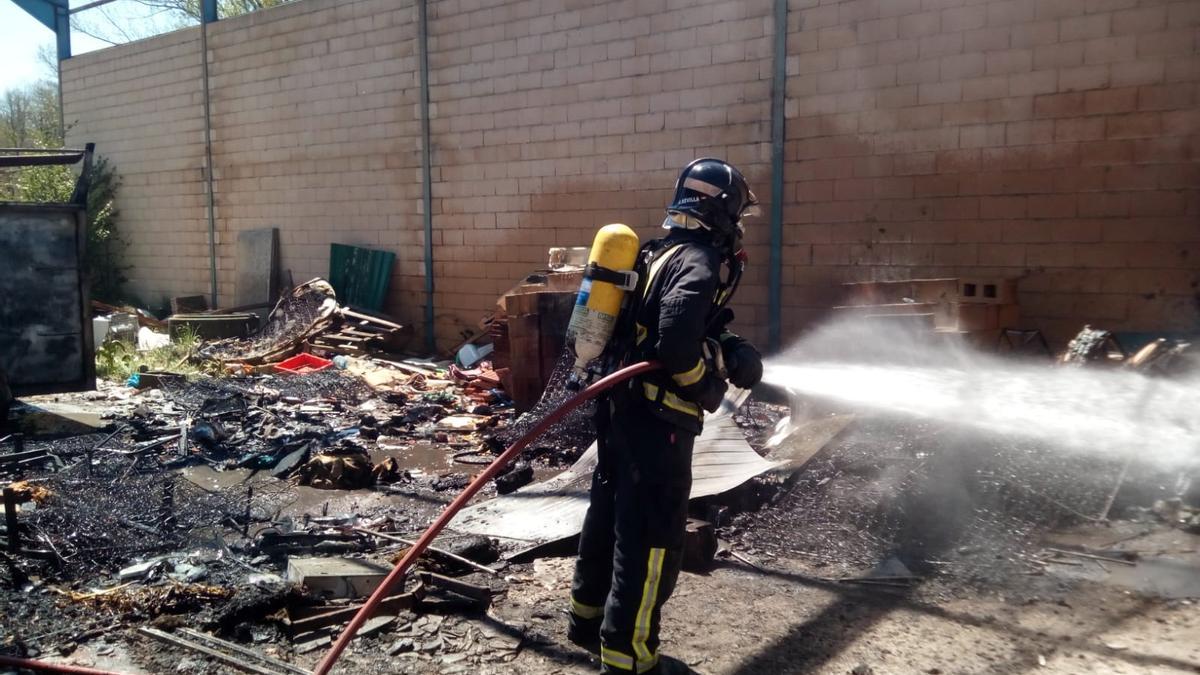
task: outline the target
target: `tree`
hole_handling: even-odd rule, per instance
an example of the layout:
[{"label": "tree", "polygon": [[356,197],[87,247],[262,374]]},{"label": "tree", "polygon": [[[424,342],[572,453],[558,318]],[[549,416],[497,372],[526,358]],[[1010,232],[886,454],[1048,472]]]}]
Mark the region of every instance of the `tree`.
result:
[{"label": "tree", "polygon": [[61,144],[62,133],[58,121],[57,89],[46,81],[22,88],[10,89],[0,97],[0,147],[56,147]]},{"label": "tree", "polygon": [[[201,19],[201,0],[137,0],[140,4],[190,18],[193,24]],[[283,4],[291,0],[218,0],[218,17],[227,18]]]},{"label": "tree", "polygon": [[[99,157],[94,160],[91,172],[87,204],[87,234],[86,259],[92,297],[114,303],[122,299],[125,267],[120,263],[120,256],[125,246],[117,231],[118,212],[115,201],[121,180],[106,158]],[[25,167],[17,176],[15,182],[16,200],[32,202],[66,202],[71,199],[77,180],[73,167],[61,165]]]},{"label": "tree", "polygon": [[[98,158],[93,162],[88,200],[87,259],[93,297],[106,300],[120,300],[125,279],[119,259],[124,245],[118,234],[115,198],[121,180],[106,159]],[[62,148],[65,134],[59,123],[57,86],[44,80],[35,84],[6,91],[0,97],[0,146],[28,148]],[[0,199],[35,202],[66,202],[70,200],[76,183],[76,173],[73,167],[50,165],[7,170],[0,174]]]},{"label": "tree", "polygon": [[[135,4],[141,6],[144,11],[138,12],[127,6],[118,10],[105,5],[72,16],[72,28],[113,45],[149,37],[165,32],[199,24],[201,17],[201,0],[135,0]],[[218,17],[228,18],[284,4],[293,0],[218,0]]]},{"label": "tree", "polygon": [[3,100],[0,104],[0,143],[7,147],[27,147],[30,133],[29,124],[29,109],[31,105],[31,98],[26,91],[19,89],[10,89],[4,93]]},{"label": "tree", "polygon": [[[43,81],[23,87],[10,89],[0,94],[0,147],[37,148],[57,148],[63,145],[63,133],[59,124],[57,88],[50,82]],[[0,173],[0,199],[20,199],[17,183],[18,172],[10,170]]]}]

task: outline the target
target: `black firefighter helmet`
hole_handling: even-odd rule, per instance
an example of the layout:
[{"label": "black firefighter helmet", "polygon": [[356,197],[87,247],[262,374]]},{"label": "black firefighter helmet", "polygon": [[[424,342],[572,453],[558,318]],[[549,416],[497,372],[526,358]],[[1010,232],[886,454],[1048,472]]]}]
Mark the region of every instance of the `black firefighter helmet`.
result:
[{"label": "black firefighter helmet", "polygon": [[700,158],[689,163],[682,171],[676,183],[674,197],[667,209],[668,214],[679,213],[694,217],[711,230],[717,239],[729,241],[741,236],[740,222],[743,216],[757,214],[757,200],[740,171],[723,160],[712,158]]}]

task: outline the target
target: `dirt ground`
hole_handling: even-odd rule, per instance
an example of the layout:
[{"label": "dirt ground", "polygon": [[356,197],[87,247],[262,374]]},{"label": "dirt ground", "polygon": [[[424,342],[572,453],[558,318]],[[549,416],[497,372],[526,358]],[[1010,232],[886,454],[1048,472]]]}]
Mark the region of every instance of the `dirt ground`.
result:
[{"label": "dirt ground", "polygon": [[[665,613],[662,651],[681,660],[698,672],[746,675],[753,673],[1016,673],[1036,669],[1057,673],[1159,673],[1200,672],[1200,612],[1194,603],[1143,598],[1108,586],[1086,583],[1057,600],[1013,603],[997,592],[933,604],[888,591],[857,589],[819,579],[799,561],[775,560],[769,569],[757,570],[736,563],[724,566],[705,576],[686,574]],[[595,671],[595,663],[580,659],[578,651],[563,646],[563,620],[558,616],[533,622],[556,641],[543,650],[532,649],[515,662],[512,672],[583,673]],[[498,609],[537,616],[543,606],[559,601],[570,575],[570,561],[552,560],[537,565],[546,582],[522,585],[510,593],[512,606]]]},{"label": "dirt ground", "polygon": [[[1051,584],[1056,590],[1038,599],[1015,600],[998,590],[935,602],[921,599],[919,593],[859,588],[825,580],[802,560],[775,559],[759,570],[737,561],[723,564],[707,575],[685,574],[665,612],[662,652],[685,662],[697,673],[748,675],[762,673],[862,674],[1047,673],[1198,673],[1200,664],[1200,606],[1191,600],[1154,598],[1109,584],[1092,582]],[[383,653],[397,638],[386,633],[357,640],[334,672],[582,674],[599,671],[596,659],[565,641],[565,616],[562,609],[572,564],[569,558],[553,558],[511,570],[508,591],[486,617],[442,619],[442,635],[478,632],[499,637],[492,650],[453,656],[412,652],[387,658]],[[191,655],[153,645],[126,632],[77,650],[69,662],[132,672],[235,672]],[[320,652],[294,659],[306,668],[314,665]]]},{"label": "dirt ground", "polygon": [[[1046,673],[1200,673],[1200,537],[1169,528],[1122,523],[1109,526],[1090,525],[1047,535],[1041,546],[1096,547],[1119,538],[1125,540],[1104,550],[1110,555],[1135,558],[1131,566],[1067,556],[1037,572],[982,585],[967,584],[953,566],[905,589],[839,582],[869,572],[816,562],[809,558],[769,554],[726,556],[707,574],[684,573],[664,615],[662,653],[678,659],[697,673],[743,675],[762,673],[865,674]],[[486,614],[405,615],[389,629],[355,640],[334,672],[581,674],[598,671],[598,661],[565,640],[565,600],[573,560],[562,556],[506,568],[501,593]],[[180,650],[150,642],[130,629],[121,629],[87,642],[62,661],[132,673],[209,673],[237,671]],[[314,667],[324,649],[302,654],[268,634],[255,649],[305,668]],[[415,648],[389,655],[408,635]]]},{"label": "dirt ground", "polygon": [[[662,651],[701,674],[798,673],[872,675],[920,673],[1200,673],[1200,536],[1162,523],[1149,508],[1166,488],[1159,476],[1131,473],[1108,522],[1075,518],[1071,512],[1098,513],[1118,468],[1049,457],[1036,448],[995,447],[946,429],[861,420],[792,476],[759,481],[720,502],[697,504],[697,510],[720,514],[718,532],[730,552],[707,574],[684,573],[664,615]],[[498,591],[487,613],[402,613],[393,622],[353,641],[334,672],[580,674],[599,671],[595,658],[565,641],[565,604],[573,564],[567,556],[503,566],[499,579],[476,573],[463,578]],[[144,609],[96,611],[62,597],[63,582],[34,579],[0,595],[0,635],[16,637],[37,658],[119,672],[194,675],[240,671],[202,656],[155,642],[136,632],[140,625],[206,627],[206,616],[221,603],[151,616]],[[313,516],[388,512],[416,527],[453,493],[429,493],[419,507],[403,496],[369,491],[331,491],[292,506]],[[289,640],[267,614],[224,636],[262,654],[311,670],[327,645],[306,648]],[[754,403],[739,419],[756,449],[768,434],[779,411]],[[215,580],[244,578],[246,572],[225,560],[208,560]],[[26,640],[51,630],[65,630],[61,639]],[[69,588],[87,592],[93,581],[75,581]],[[72,629],[96,629],[81,637]]]}]

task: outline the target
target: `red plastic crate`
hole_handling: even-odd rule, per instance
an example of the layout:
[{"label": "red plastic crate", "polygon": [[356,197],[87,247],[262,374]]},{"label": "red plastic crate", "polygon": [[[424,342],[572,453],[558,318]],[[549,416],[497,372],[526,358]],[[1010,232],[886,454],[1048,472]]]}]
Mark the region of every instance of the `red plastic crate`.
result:
[{"label": "red plastic crate", "polygon": [[306,353],[301,353],[287,359],[275,365],[275,371],[297,374],[304,374],[321,371],[332,366],[332,361]]}]

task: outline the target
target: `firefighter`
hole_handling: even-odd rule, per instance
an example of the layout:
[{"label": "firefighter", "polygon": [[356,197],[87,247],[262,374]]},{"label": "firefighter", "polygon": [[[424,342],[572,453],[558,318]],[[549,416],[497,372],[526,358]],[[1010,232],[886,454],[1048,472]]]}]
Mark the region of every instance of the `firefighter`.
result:
[{"label": "firefighter", "polygon": [[690,487],[693,442],[702,429],[704,411],[714,412],[720,406],[729,383],[746,390],[758,383],[762,374],[761,357],[752,345],[726,329],[733,313],[723,308],[737,283],[721,279],[723,263],[740,273],[742,218],[756,212],[756,200],[740,171],[722,160],[704,158],[689,163],[680,174],[664,225],[669,234],[643,247],[638,290],[617,329],[628,336],[625,363],[657,359],[664,368],[618,387],[597,404],[599,463],[592,477],[589,508],[584,522],[570,600],[568,639],[600,655],[603,673],[666,673],[683,665],[658,656],[661,608],[672,593],[680,569]]}]

